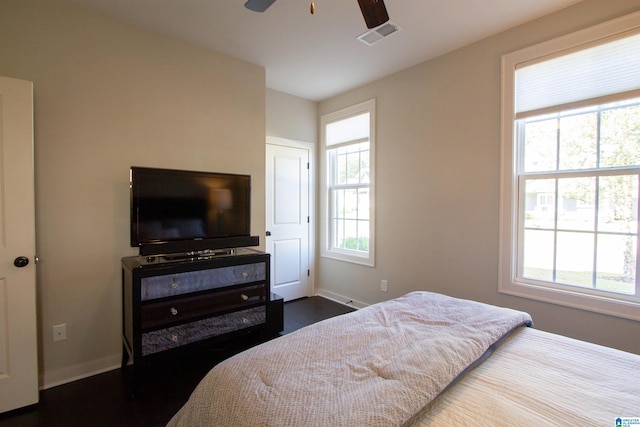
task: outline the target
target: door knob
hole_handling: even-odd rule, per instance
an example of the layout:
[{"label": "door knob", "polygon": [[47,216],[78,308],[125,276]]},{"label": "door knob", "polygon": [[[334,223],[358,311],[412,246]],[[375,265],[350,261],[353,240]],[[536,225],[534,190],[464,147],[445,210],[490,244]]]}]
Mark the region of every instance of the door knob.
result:
[{"label": "door knob", "polygon": [[27,257],[23,256],[18,256],[14,261],[14,266],[19,267],[24,267],[29,264],[29,260]]},{"label": "door knob", "polygon": [[266,231],[266,236],[271,236],[271,232],[270,231]]}]

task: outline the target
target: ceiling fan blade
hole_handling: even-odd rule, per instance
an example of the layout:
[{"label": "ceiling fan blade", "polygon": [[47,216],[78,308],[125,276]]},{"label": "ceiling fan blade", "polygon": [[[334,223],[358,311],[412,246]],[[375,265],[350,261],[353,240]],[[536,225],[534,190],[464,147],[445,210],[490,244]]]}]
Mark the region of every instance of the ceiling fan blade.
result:
[{"label": "ceiling fan blade", "polygon": [[244,5],[247,9],[258,12],[264,12],[276,1],[274,0],[248,0]]},{"label": "ceiling fan blade", "polygon": [[359,5],[367,26],[369,28],[374,28],[379,26],[388,21],[389,17],[383,0],[358,0]]}]

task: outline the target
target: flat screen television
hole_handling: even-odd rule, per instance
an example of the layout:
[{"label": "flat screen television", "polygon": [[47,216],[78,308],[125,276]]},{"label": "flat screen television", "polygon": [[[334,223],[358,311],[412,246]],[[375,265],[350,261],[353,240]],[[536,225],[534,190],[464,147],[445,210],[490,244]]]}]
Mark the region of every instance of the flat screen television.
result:
[{"label": "flat screen television", "polygon": [[131,225],[131,246],[140,248],[140,255],[150,255],[200,252],[213,250],[258,245],[258,238],[250,235],[250,219],[251,177],[247,175],[138,167],[130,167]]}]

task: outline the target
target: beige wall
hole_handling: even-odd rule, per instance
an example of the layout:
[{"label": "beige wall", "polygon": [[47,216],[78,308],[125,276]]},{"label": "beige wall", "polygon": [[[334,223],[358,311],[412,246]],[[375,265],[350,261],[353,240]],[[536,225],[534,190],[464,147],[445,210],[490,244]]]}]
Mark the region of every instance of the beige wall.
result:
[{"label": "beige wall", "polygon": [[[500,108],[500,59],[505,53],[640,9],[640,0],[586,0],[570,8],[511,30],[320,103],[319,112],[323,114],[372,98],[377,99],[377,154],[376,235],[377,265],[371,268],[325,259],[319,259],[318,283],[320,293],[336,298],[370,304],[415,290],[429,290],[530,311],[538,328],[634,352],[640,353],[640,323],[505,295],[497,293],[498,271]],[[388,294],[379,291],[381,278],[389,281]]]},{"label": "beige wall", "polygon": [[[36,192],[37,215],[38,285],[40,368],[46,386],[117,366],[121,352],[121,310],[120,257],[138,253],[129,247],[128,169],[132,165],[245,173],[252,174],[252,232],[264,238],[264,207],[265,69],[152,33],[140,30],[58,0],[0,0],[0,75],[34,81]],[[52,343],[52,325],[66,322],[68,340]]]},{"label": "beige wall", "polygon": [[267,89],[266,94],[266,134],[269,136],[283,138],[297,141],[315,143],[317,142],[318,124],[318,103],[271,89]]}]

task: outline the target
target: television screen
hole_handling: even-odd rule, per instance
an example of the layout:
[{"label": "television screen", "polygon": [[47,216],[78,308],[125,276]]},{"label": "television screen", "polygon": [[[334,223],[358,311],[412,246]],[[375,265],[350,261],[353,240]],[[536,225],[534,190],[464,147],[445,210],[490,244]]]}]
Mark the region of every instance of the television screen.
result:
[{"label": "television screen", "polygon": [[155,245],[165,242],[172,242],[241,237],[250,235],[250,196],[251,176],[243,175],[136,167],[132,167],[130,174],[131,208],[131,246]]}]

